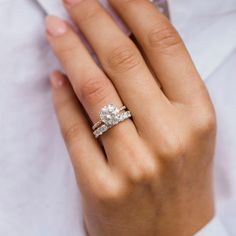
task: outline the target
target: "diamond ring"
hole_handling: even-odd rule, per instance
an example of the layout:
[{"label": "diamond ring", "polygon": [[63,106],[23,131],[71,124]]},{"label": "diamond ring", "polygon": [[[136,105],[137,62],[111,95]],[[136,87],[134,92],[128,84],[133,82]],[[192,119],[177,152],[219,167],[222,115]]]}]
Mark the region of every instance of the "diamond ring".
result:
[{"label": "diamond ring", "polygon": [[[92,128],[93,130],[97,129],[101,124],[102,126],[102,123],[106,123],[106,120],[107,120],[106,116],[109,112],[112,113],[112,116],[110,116],[108,118],[109,121],[107,123],[112,123],[112,117],[113,115],[114,116],[122,111],[126,110],[126,106],[123,106],[120,108],[119,109],[114,106],[115,105],[110,104],[106,106],[102,108],[102,109],[100,113],[100,118],[101,120],[95,123]],[[109,118],[110,117],[110,120]]]},{"label": "diamond ring", "polygon": [[127,119],[131,118],[132,116],[130,111],[126,110],[127,109],[124,105],[120,108],[119,108],[112,104],[110,104],[105,106],[101,109],[100,116],[100,121],[96,122],[93,126],[92,128],[94,131],[93,133],[95,136],[97,138],[114,126]]}]

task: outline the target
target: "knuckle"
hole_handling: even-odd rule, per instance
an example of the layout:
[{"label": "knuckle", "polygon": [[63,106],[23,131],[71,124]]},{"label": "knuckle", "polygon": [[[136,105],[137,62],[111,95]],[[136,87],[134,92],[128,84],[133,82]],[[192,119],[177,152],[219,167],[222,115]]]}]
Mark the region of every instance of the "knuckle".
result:
[{"label": "knuckle", "polygon": [[142,163],[139,164],[141,165],[135,165],[131,168],[130,169],[129,178],[133,184],[149,184],[153,182],[153,180],[155,180],[157,173],[157,168],[155,163],[151,161],[144,161],[143,159]]},{"label": "knuckle", "polygon": [[62,130],[62,134],[65,141],[65,142],[69,144],[74,142],[74,141],[78,140],[80,131],[81,129],[81,127],[79,123],[76,123],[69,126],[69,127],[64,130]]},{"label": "knuckle", "polygon": [[180,140],[180,138],[178,138],[173,135],[167,135],[167,137],[165,137],[160,149],[160,157],[170,159],[172,160],[173,159],[184,157],[185,153],[185,148],[183,144]]},{"label": "knuckle", "polygon": [[131,46],[121,46],[119,47],[114,49],[110,54],[110,56],[108,56],[108,68],[112,70],[113,71],[120,72],[124,72],[128,71],[137,66],[140,64],[140,59],[135,48]]},{"label": "knuckle", "polygon": [[204,116],[203,113],[200,117],[199,116],[195,122],[195,129],[194,131],[198,134],[202,135],[213,134],[211,133],[215,132],[217,124],[216,117],[215,113],[212,111],[206,111],[208,112],[204,112]]},{"label": "knuckle", "polygon": [[81,98],[82,101],[86,103],[91,105],[103,102],[108,95],[108,92],[110,87],[110,83],[108,80],[101,78],[97,78],[91,77],[91,78],[86,80],[81,86],[75,86],[77,87],[76,92],[80,94]]},{"label": "knuckle", "polygon": [[182,41],[180,37],[174,28],[167,23],[165,22],[163,22],[158,24],[153,27],[152,28],[148,34],[148,47],[151,48],[155,48],[159,50],[166,50],[174,48],[182,44]]},{"label": "knuckle", "polygon": [[115,182],[109,181],[111,182],[102,183],[98,184],[97,189],[94,193],[94,196],[97,202],[101,205],[107,205],[117,203],[123,199],[125,195],[125,191],[120,187],[122,186],[116,186],[118,185],[113,183]]}]

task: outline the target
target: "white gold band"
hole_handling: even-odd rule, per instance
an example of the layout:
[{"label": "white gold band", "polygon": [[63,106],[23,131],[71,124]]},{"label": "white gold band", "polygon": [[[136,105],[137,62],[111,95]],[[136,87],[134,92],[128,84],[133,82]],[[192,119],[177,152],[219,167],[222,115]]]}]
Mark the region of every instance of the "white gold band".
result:
[{"label": "white gold band", "polygon": [[131,112],[129,111],[123,111],[118,114],[117,113],[116,121],[111,125],[103,124],[96,129],[93,133],[96,138],[97,138],[105,133],[105,132],[113,127],[118,124],[132,117]]}]

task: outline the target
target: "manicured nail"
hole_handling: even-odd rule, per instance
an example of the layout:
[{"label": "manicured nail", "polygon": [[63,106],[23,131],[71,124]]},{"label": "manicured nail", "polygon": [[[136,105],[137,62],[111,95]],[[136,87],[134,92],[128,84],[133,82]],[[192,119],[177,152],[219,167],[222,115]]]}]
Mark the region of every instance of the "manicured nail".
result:
[{"label": "manicured nail", "polygon": [[67,30],[67,26],[65,22],[59,18],[55,16],[47,16],[45,22],[47,31],[50,35],[54,37],[58,37],[64,34],[65,34],[66,30]]},{"label": "manicured nail", "polygon": [[50,78],[51,84],[53,88],[57,89],[63,86],[65,82],[65,80],[63,76],[58,72],[53,72],[50,76]]},{"label": "manicured nail", "polygon": [[67,4],[69,6],[73,6],[81,2],[82,1],[84,0],[64,0],[65,4]]}]

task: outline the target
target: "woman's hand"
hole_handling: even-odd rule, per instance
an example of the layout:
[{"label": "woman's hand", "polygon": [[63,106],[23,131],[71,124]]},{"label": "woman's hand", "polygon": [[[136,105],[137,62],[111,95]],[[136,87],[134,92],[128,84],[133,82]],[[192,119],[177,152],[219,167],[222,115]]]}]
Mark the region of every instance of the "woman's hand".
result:
[{"label": "woman's hand", "polygon": [[[207,91],[180,37],[168,20],[147,0],[110,0],[111,4],[115,8],[134,35],[142,48],[142,54],[130,39],[123,34],[100,4],[94,0],[72,1],[78,4],[65,4],[68,11],[95,51],[103,69],[99,68],[87,51],[81,40],[68,24],[53,16],[47,17],[47,37],[66,72],[68,78],[57,72],[52,75],[53,95],[57,114],[64,138],[72,160],[83,199],[85,225],[90,236],[189,236],[194,234],[212,218],[214,212],[212,186],[212,164],[215,140],[215,113]],[[94,123],[98,120],[101,108],[110,103],[120,106],[126,105],[133,115],[133,120],[129,119],[112,128],[101,137],[102,146],[93,136],[89,119]],[[83,105],[89,117],[84,114]]]}]

